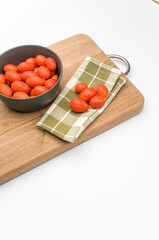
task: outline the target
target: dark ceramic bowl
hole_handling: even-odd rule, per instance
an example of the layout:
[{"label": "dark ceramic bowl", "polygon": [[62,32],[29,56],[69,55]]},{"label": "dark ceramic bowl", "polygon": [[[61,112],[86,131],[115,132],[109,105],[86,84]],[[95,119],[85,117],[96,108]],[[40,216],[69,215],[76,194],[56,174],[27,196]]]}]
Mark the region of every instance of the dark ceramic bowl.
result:
[{"label": "dark ceramic bowl", "polygon": [[57,54],[51,50],[45,47],[34,45],[23,45],[25,46],[21,46],[13,48],[5,52],[0,55],[0,73],[4,73],[3,70],[3,66],[7,64],[12,64],[17,65],[21,62],[26,60],[27,58],[34,57],[37,55],[43,55],[47,57],[51,57],[54,58],[57,64],[57,74],[59,78],[56,84],[50,89],[46,92],[38,96],[32,98],[22,99],[17,99],[9,97],[3,96],[5,95],[0,94],[0,98],[8,107],[17,111],[24,112],[30,112],[39,110],[46,107],[48,105],[54,100],[59,92],[60,88],[60,84],[62,77],[63,72],[63,68],[61,60]]}]

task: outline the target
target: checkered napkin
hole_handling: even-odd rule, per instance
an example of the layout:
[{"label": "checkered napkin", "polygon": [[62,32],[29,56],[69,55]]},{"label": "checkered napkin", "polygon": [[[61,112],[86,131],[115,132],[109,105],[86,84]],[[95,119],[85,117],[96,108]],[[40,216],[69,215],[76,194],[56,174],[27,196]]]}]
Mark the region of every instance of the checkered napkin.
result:
[{"label": "checkered napkin", "polygon": [[[87,57],[81,65],[77,70],[61,92],[48,110],[37,124],[41,128],[46,130],[60,138],[66,141],[70,142],[74,142],[85,129],[101,114],[116,95],[122,86],[125,84],[126,80],[120,76],[121,71],[117,69],[107,65],[91,57]],[[96,88],[100,84],[104,84],[108,89],[109,95],[104,106],[98,109],[94,109],[90,107],[88,111],[83,113],[77,113],[73,112],[70,108],[70,101],[75,98],[78,98],[79,94],[74,91],[75,87],[78,82],[83,82],[88,84],[88,86]]]}]

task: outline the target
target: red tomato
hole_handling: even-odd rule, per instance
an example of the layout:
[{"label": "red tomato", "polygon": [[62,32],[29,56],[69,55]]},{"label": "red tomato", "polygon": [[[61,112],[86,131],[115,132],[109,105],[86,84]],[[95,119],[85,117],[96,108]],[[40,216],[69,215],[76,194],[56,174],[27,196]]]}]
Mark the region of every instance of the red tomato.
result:
[{"label": "red tomato", "polygon": [[89,87],[85,89],[80,93],[79,98],[87,102],[91,99],[90,98],[94,97],[97,93],[95,89],[91,87]]},{"label": "red tomato", "polygon": [[43,78],[44,79],[48,79],[50,76],[50,71],[47,67],[43,66],[40,66],[37,71],[39,76]]},{"label": "red tomato", "polygon": [[26,82],[30,87],[34,87],[43,85],[44,83],[44,79],[38,76],[32,76],[34,77],[29,77],[26,81]]},{"label": "red tomato", "polygon": [[5,74],[5,79],[11,82],[16,81],[20,81],[21,79],[21,75],[15,71],[7,71]]},{"label": "red tomato", "polygon": [[27,84],[22,81],[14,81],[11,85],[11,87],[14,93],[15,92],[22,92],[29,93],[30,92],[30,88]]},{"label": "red tomato", "polygon": [[75,91],[79,93],[83,92],[82,91],[88,87],[89,86],[85,83],[78,83],[75,87]]},{"label": "red tomato", "polygon": [[4,72],[9,71],[14,71],[18,72],[17,66],[16,66],[12,64],[6,64],[3,68]]},{"label": "red tomato", "polygon": [[13,98],[17,98],[21,99],[25,98],[29,98],[29,95],[27,93],[23,92],[15,92],[12,97]]},{"label": "red tomato", "polygon": [[56,73],[56,71],[50,71],[51,77],[55,75]]},{"label": "red tomato", "polygon": [[53,75],[51,78],[56,81],[58,80],[58,75]]},{"label": "red tomato", "polygon": [[37,73],[38,69],[38,67],[36,67],[32,70],[36,73]]},{"label": "red tomato", "polygon": [[77,98],[72,100],[71,101],[70,106],[72,110],[72,111],[77,112],[85,112],[89,109],[89,105],[84,101],[81,99]]},{"label": "red tomato", "polygon": [[25,60],[27,61],[26,62],[32,63],[34,66],[35,68],[36,66],[36,62],[35,58],[29,58]]},{"label": "red tomato", "polygon": [[8,86],[11,86],[11,82],[7,80],[6,83]]},{"label": "red tomato", "polygon": [[11,97],[12,95],[12,89],[6,84],[2,84],[4,83],[0,84],[0,94],[4,95],[8,97]]},{"label": "red tomato", "polygon": [[109,97],[108,96],[108,90],[106,86],[104,85],[98,85],[96,91],[97,89],[97,94],[104,97],[105,98]]},{"label": "red tomato", "polygon": [[34,69],[34,65],[32,63],[26,62],[23,62],[19,63],[18,67],[17,65],[18,71],[22,72],[27,71],[32,71]]},{"label": "red tomato", "polygon": [[48,89],[52,88],[56,83],[57,81],[51,78],[47,80],[46,79],[44,86]]},{"label": "red tomato", "polygon": [[30,96],[35,96],[34,88],[35,89],[34,87],[30,92]]},{"label": "red tomato", "polygon": [[36,64],[39,66],[45,66],[46,58],[45,56],[41,55],[37,55],[35,59],[36,60]]},{"label": "red tomato", "polygon": [[30,98],[35,97],[37,96],[33,95],[31,96],[30,97]]},{"label": "red tomato", "polygon": [[0,85],[2,83],[6,83],[6,80],[4,74],[0,74]]},{"label": "red tomato", "polygon": [[49,56],[46,60],[46,67],[51,71],[55,71],[57,67],[56,61],[52,58],[50,57]]},{"label": "red tomato", "polygon": [[91,98],[89,102],[90,106],[93,108],[98,108],[102,107],[105,103],[106,102],[105,97],[101,96],[95,96]]},{"label": "red tomato", "polygon": [[34,89],[35,96],[41,95],[42,94],[46,92],[47,91],[49,90],[45,87],[43,86],[36,86]]},{"label": "red tomato", "polygon": [[22,73],[21,74],[21,79],[24,81],[26,81],[26,79],[33,76],[37,76],[38,74],[36,72],[32,71],[26,71]]}]

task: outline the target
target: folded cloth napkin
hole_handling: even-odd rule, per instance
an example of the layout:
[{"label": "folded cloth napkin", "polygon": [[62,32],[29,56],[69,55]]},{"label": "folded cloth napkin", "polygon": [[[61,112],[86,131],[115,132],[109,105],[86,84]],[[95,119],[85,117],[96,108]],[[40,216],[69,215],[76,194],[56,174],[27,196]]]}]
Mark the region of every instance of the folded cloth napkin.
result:
[{"label": "folded cloth napkin", "polygon": [[[48,110],[37,124],[41,128],[46,130],[60,138],[66,141],[71,142],[75,142],[78,137],[105,109],[108,105],[113,99],[124,84],[125,84],[126,80],[120,76],[121,72],[120,70],[107,65],[91,57],[87,57],[71,78]],[[79,94],[75,92],[75,87],[78,82],[83,82],[87,83],[89,87],[93,87],[95,88],[100,84],[104,84],[108,88],[109,94],[105,104],[99,109],[94,109],[90,107],[88,111],[83,113],[77,113],[73,112],[70,108],[70,101],[75,98],[78,98]]]}]

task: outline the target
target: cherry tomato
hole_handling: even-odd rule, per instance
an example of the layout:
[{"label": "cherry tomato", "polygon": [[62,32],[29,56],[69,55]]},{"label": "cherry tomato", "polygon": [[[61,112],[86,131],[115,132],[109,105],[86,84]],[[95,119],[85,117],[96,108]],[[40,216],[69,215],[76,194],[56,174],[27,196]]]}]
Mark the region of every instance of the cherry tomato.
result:
[{"label": "cherry tomato", "polygon": [[32,76],[34,77],[29,77],[26,81],[26,82],[30,87],[34,87],[43,85],[44,83],[44,79],[38,76]]},{"label": "cherry tomato", "polygon": [[53,58],[49,57],[47,58],[45,63],[47,68],[51,71],[55,71],[57,67],[57,66],[56,62]]},{"label": "cherry tomato", "polygon": [[109,97],[108,96],[108,90],[106,86],[104,85],[98,85],[96,91],[97,89],[97,94],[104,97],[105,98]]},{"label": "cherry tomato", "polygon": [[56,73],[56,71],[50,71],[51,77],[55,75]]},{"label": "cherry tomato", "polygon": [[2,84],[4,83],[0,84],[0,94],[4,95],[8,97],[11,97],[12,95],[12,89],[6,84]]},{"label": "cherry tomato", "polygon": [[58,75],[53,75],[51,78],[56,81],[58,80]]},{"label": "cherry tomato", "polygon": [[36,73],[38,72],[38,67],[36,67],[32,70]]},{"label": "cherry tomato", "polygon": [[6,84],[9,86],[11,86],[11,82],[7,80],[6,79]]},{"label": "cherry tomato", "polygon": [[91,98],[89,102],[90,106],[93,108],[98,108],[102,107],[105,103],[106,102],[105,97],[101,96],[95,96]]},{"label": "cherry tomato", "polygon": [[79,93],[83,92],[82,91],[88,87],[89,86],[85,83],[78,83],[75,87],[75,91]]},{"label": "cherry tomato", "polygon": [[35,89],[34,87],[30,92],[30,96],[35,96],[34,88]]},{"label": "cherry tomato", "polygon": [[35,58],[30,58],[26,59],[26,62],[32,63],[34,66],[34,67],[38,66],[36,65],[36,61]]},{"label": "cherry tomato", "polygon": [[11,82],[16,81],[20,81],[21,79],[21,75],[15,71],[7,71],[5,74],[5,79]]},{"label": "cherry tomato", "polygon": [[34,65],[32,63],[26,62],[23,62],[19,63],[18,67],[17,65],[18,71],[22,72],[27,71],[32,71],[34,69]]},{"label": "cherry tomato", "polygon": [[6,83],[6,80],[4,74],[0,74],[0,85],[2,83]]},{"label": "cherry tomato", "polygon": [[89,106],[84,100],[78,98],[71,100],[70,105],[70,106],[72,110],[72,111],[77,112],[86,112],[89,108]]},{"label": "cherry tomato", "polygon": [[46,92],[47,91],[49,90],[45,87],[43,86],[36,86],[34,89],[35,96],[41,95],[42,94]]},{"label": "cherry tomato", "polygon": [[21,99],[25,98],[29,98],[29,95],[27,93],[23,92],[15,92],[12,97],[13,98],[17,98]]},{"label": "cherry tomato", "polygon": [[36,64],[39,66],[45,66],[46,58],[45,56],[41,55],[37,55],[35,59],[36,60]]},{"label": "cherry tomato", "polygon": [[55,79],[49,78],[51,79],[46,80],[44,86],[48,89],[52,88],[56,83],[57,81]]},{"label": "cherry tomato", "polygon": [[89,87],[85,89],[80,93],[79,98],[87,102],[91,99],[90,98],[94,97],[97,93],[95,89],[91,87]]},{"label": "cherry tomato", "polygon": [[17,66],[16,66],[12,64],[6,64],[3,68],[4,72],[9,71],[14,71],[18,72]]},{"label": "cherry tomato", "polygon": [[26,71],[22,73],[21,74],[21,79],[24,81],[26,81],[26,79],[33,76],[37,76],[38,74],[36,72],[32,71]]},{"label": "cherry tomato", "polygon": [[22,81],[14,81],[11,85],[12,90],[15,92],[22,92],[29,93],[30,92],[30,88],[27,84]]},{"label": "cherry tomato", "polygon": [[50,71],[47,67],[43,66],[40,66],[37,71],[39,76],[43,78],[44,79],[48,79],[50,76]]},{"label": "cherry tomato", "polygon": [[33,95],[31,96],[30,97],[30,98],[35,97],[37,96]]}]

